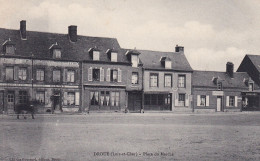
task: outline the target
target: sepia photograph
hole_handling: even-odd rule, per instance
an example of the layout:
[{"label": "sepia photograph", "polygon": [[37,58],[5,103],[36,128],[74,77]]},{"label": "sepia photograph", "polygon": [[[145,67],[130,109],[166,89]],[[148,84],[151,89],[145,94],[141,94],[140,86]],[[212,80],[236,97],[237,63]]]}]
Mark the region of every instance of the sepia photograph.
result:
[{"label": "sepia photograph", "polygon": [[174,161],[260,161],[260,156],[260,0],[54,0],[0,0],[0,161]]}]

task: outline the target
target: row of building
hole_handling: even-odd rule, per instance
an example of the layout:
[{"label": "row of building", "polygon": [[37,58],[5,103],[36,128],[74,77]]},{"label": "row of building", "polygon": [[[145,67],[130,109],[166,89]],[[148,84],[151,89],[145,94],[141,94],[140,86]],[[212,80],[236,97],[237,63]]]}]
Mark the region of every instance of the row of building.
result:
[{"label": "row of building", "polygon": [[48,33],[31,31],[26,31],[26,21],[20,21],[20,30],[0,29],[0,41],[2,48],[0,51],[0,107],[1,113],[13,113],[15,105],[28,102],[29,100],[34,101],[38,113],[55,112],[73,112],[108,111],[136,112],[152,110],[157,111],[225,111],[260,110],[259,100],[260,66],[260,56],[246,55],[237,72],[234,72],[234,65],[229,61],[226,66],[226,72],[200,71],[192,69],[184,54],[184,47],[176,45],[174,52],[164,52],[144,50],[135,50],[121,48],[117,40],[113,38],[93,37],[77,35],[77,26],[69,26],[67,34]]}]

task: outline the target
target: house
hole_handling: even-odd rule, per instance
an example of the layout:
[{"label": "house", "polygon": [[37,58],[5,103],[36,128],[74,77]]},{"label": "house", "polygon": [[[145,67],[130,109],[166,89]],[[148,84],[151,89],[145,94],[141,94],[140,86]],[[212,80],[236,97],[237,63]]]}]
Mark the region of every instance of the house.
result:
[{"label": "house", "polygon": [[138,50],[140,53],[139,57],[143,65],[143,78],[144,106],[144,110],[169,111],[177,111],[179,110],[184,111],[186,110],[191,111],[192,107],[190,103],[191,97],[191,79],[193,70],[192,69],[184,54],[184,47],[176,45],[175,52],[166,52],[143,50]]},{"label": "house", "polygon": [[250,95],[255,92],[255,90],[258,86],[255,85],[254,82],[246,72],[233,72],[234,68],[233,63],[229,62],[226,65],[226,72],[208,71],[194,71],[192,77],[192,84],[193,104],[193,108],[195,112],[200,111],[211,111],[215,112],[226,111],[241,111],[245,107],[252,104],[256,104],[259,105],[259,103],[256,99],[257,102],[248,95]]}]

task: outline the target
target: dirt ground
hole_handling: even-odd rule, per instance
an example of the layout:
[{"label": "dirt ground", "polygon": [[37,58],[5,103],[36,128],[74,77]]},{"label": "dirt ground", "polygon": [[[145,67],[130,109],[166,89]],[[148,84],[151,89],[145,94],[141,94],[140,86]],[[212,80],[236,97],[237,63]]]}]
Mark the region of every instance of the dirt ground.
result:
[{"label": "dirt ground", "polygon": [[182,114],[160,113],[131,114],[111,113],[92,113],[88,115],[36,115],[35,121],[30,118],[17,120],[15,116],[0,115],[0,160],[15,161],[40,161],[63,160],[72,161],[99,160],[153,160],[157,161],[162,160],[237,160],[260,160],[260,113],[225,113],[203,114]]}]

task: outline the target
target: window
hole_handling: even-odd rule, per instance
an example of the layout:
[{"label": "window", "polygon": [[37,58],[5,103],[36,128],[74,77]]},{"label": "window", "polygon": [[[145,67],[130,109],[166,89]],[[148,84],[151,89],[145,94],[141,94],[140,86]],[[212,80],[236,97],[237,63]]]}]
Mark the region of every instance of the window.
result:
[{"label": "window", "polygon": [[36,100],[40,102],[38,103],[45,103],[45,92],[43,91],[37,91],[36,94]]},{"label": "window", "polygon": [[181,106],[185,106],[185,94],[179,94],[178,105]]},{"label": "window", "polygon": [[150,76],[150,86],[153,87],[158,87],[158,74],[156,73],[151,73]]},{"label": "window", "polygon": [[26,91],[19,91],[19,101],[18,99],[19,103],[27,103],[28,99],[28,96]]},{"label": "window", "polygon": [[100,79],[100,69],[93,69],[93,80],[95,81],[99,81]]},{"label": "window", "polygon": [[253,91],[254,89],[253,83],[249,83],[249,91]]},{"label": "window", "polygon": [[73,92],[68,92],[67,96],[66,100],[67,98],[67,105],[75,105],[75,93]]},{"label": "window", "polygon": [[235,104],[235,97],[233,96],[229,96],[229,106],[233,107]]},{"label": "window", "polygon": [[138,84],[138,73],[137,72],[133,72],[132,75],[132,84]]},{"label": "window", "polygon": [[27,69],[25,68],[20,68],[18,72],[18,76],[19,80],[26,80],[27,76]]},{"label": "window", "polygon": [[178,78],[178,87],[183,88],[187,87],[186,86],[186,76],[184,75],[179,75]]},{"label": "window", "polygon": [[218,82],[217,84],[217,88],[218,90],[222,90],[222,82]]},{"label": "window", "polygon": [[144,104],[147,105],[170,105],[171,103],[171,95],[169,94],[145,94],[144,97]]},{"label": "window", "polygon": [[37,69],[36,74],[36,80],[39,81],[44,81],[44,70],[42,69]]},{"label": "window", "polygon": [[12,93],[8,93],[7,96],[7,102],[10,103],[14,103],[14,94]]},{"label": "window", "polygon": [[59,49],[53,49],[53,58],[61,58],[61,50]]},{"label": "window", "polygon": [[100,102],[101,106],[109,106],[110,96],[110,92],[108,91],[101,91],[100,98]]},{"label": "window", "polygon": [[60,82],[61,80],[60,81],[61,77],[61,71],[59,70],[53,70],[53,82]]},{"label": "window", "polygon": [[6,45],[5,50],[6,50],[6,54],[15,54],[15,49],[14,45]]},{"label": "window", "polygon": [[139,62],[138,57],[138,55],[131,55],[132,68],[133,67],[138,67],[138,62],[139,64],[138,60]]},{"label": "window", "polygon": [[111,61],[113,62],[117,62],[117,53],[113,52],[111,52]]},{"label": "window", "polygon": [[93,60],[99,60],[100,55],[99,51],[93,51]]},{"label": "window", "polygon": [[99,105],[99,92],[95,91],[97,92],[90,92],[90,99],[91,105]]},{"label": "window", "polygon": [[119,106],[119,92],[111,92],[111,106]]},{"label": "window", "polygon": [[110,77],[112,82],[117,82],[118,80],[118,70],[112,69],[114,70],[109,71],[111,72],[111,76]]},{"label": "window", "polygon": [[172,67],[172,62],[168,60],[169,61],[165,61],[165,68],[167,69],[171,69]]},{"label": "window", "polygon": [[14,68],[12,67],[6,67],[6,80],[14,80]]},{"label": "window", "polygon": [[74,82],[75,80],[75,71],[71,70],[68,70],[67,73],[67,82]]},{"label": "window", "polygon": [[201,95],[200,98],[200,106],[206,106],[206,96],[205,95]]},{"label": "window", "polygon": [[165,87],[172,87],[172,75],[170,74],[165,74],[164,78],[165,82],[164,83]]}]

